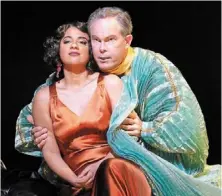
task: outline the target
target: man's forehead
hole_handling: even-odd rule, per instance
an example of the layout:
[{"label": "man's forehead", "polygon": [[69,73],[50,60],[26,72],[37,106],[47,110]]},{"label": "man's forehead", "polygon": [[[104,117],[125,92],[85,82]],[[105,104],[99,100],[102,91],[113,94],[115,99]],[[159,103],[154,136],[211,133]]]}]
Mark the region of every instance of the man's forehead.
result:
[{"label": "man's forehead", "polygon": [[91,30],[103,30],[103,31],[115,29],[119,30],[121,27],[119,23],[116,19],[117,18],[111,17],[107,18],[97,19],[94,21],[93,21],[90,27]]},{"label": "man's forehead", "polygon": [[90,28],[91,33],[90,31],[92,37],[103,37],[117,36],[121,35],[121,27],[119,23],[117,22],[115,18],[106,18],[104,19],[99,19],[93,22]]},{"label": "man's forehead", "polygon": [[118,38],[119,35],[114,34],[110,34],[106,36],[98,35],[91,35],[91,38],[94,39],[106,40],[112,38]]}]

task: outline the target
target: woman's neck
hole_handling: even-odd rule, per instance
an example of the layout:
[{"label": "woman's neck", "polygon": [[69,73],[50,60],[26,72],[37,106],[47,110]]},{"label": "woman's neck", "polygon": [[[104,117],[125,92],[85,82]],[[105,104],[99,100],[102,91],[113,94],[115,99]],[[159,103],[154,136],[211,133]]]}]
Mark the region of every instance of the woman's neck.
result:
[{"label": "woman's neck", "polygon": [[89,77],[92,73],[88,70],[86,69],[75,71],[68,70],[64,68],[64,84],[67,88],[72,87],[70,88],[75,87],[77,87],[75,88],[81,87],[85,85],[89,79]]}]

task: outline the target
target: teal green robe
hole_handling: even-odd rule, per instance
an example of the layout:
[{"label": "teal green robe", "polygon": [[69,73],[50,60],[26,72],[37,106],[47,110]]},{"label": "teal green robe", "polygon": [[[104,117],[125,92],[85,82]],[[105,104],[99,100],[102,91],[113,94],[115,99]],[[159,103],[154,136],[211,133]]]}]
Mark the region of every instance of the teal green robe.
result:
[{"label": "teal green robe", "polygon": [[[119,156],[132,161],[139,165],[143,169],[152,188],[153,193],[157,195],[175,196],[176,195],[184,196],[199,195],[221,195],[221,189],[217,187],[219,184],[219,178],[221,174],[221,166],[217,165],[210,167],[206,165],[206,160],[208,156],[208,140],[204,118],[196,98],[192,91],[180,72],[171,62],[161,55],[145,49],[135,48],[136,55],[131,65],[131,74],[127,76],[122,77],[124,84],[124,89],[121,98],[114,110],[112,116],[109,129],[107,135],[109,144],[115,153]],[[135,108],[143,123],[142,140],[146,149],[140,145],[131,137],[125,132],[118,128],[123,121]]]}]

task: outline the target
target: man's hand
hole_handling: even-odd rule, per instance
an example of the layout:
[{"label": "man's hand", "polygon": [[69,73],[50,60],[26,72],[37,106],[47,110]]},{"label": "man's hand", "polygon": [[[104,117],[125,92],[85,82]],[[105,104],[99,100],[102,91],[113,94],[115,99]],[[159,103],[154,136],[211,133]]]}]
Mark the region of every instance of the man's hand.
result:
[{"label": "man's hand", "polygon": [[[45,128],[43,128],[39,126],[38,127],[34,127],[31,132],[32,136],[33,136],[34,142],[38,147],[40,149],[42,149],[45,144],[48,134],[48,130]],[[34,125],[33,117],[30,114],[29,116],[28,114],[27,119],[30,123]]]},{"label": "man's hand", "polygon": [[38,127],[34,127],[32,130],[32,134],[34,138],[34,143],[39,147],[37,148],[42,149],[46,142],[46,140],[48,136],[48,130],[45,128],[43,128],[39,126]]},{"label": "man's hand", "polygon": [[131,112],[130,114],[123,122],[120,126],[120,128],[122,128],[124,130],[131,136],[141,137],[142,123],[142,122],[135,111]]}]

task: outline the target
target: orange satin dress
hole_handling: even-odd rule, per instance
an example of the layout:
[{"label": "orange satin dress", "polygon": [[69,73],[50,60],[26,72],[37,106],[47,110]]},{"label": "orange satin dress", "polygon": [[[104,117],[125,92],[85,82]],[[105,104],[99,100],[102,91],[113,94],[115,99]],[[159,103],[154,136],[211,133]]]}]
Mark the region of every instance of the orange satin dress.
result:
[{"label": "orange satin dress", "polygon": [[[50,93],[50,113],[53,125],[54,134],[63,158],[76,175],[79,175],[84,168],[90,164],[102,159],[108,154],[111,150],[107,142],[106,136],[112,111],[109,97],[104,86],[103,76],[101,73],[98,78],[96,90],[94,92],[85,110],[81,116],[76,114],[72,111],[58,98],[55,83],[49,87]],[[143,183],[139,185],[144,190],[144,194],[140,194],[136,191],[135,193],[130,190],[125,194],[121,191],[122,189],[117,181],[111,179],[115,178],[115,174],[107,172],[107,165],[109,169],[109,164],[102,167],[101,172],[96,172],[109,179],[108,181],[104,180],[105,186],[106,187],[100,186],[100,182],[99,174],[94,181],[93,189],[89,191],[80,193],[79,195],[104,195],[118,196],[118,195],[146,196],[150,195],[151,190],[143,173],[134,164],[124,160],[122,160],[129,168],[122,171],[127,172],[128,179],[125,179],[125,175],[117,172],[122,185],[129,187],[134,184],[135,174],[130,177],[130,173],[134,173],[136,168],[136,171],[141,178]],[[117,168],[121,169],[121,164],[118,163]],[[124,175],[124,179],[120,177]]]}]

